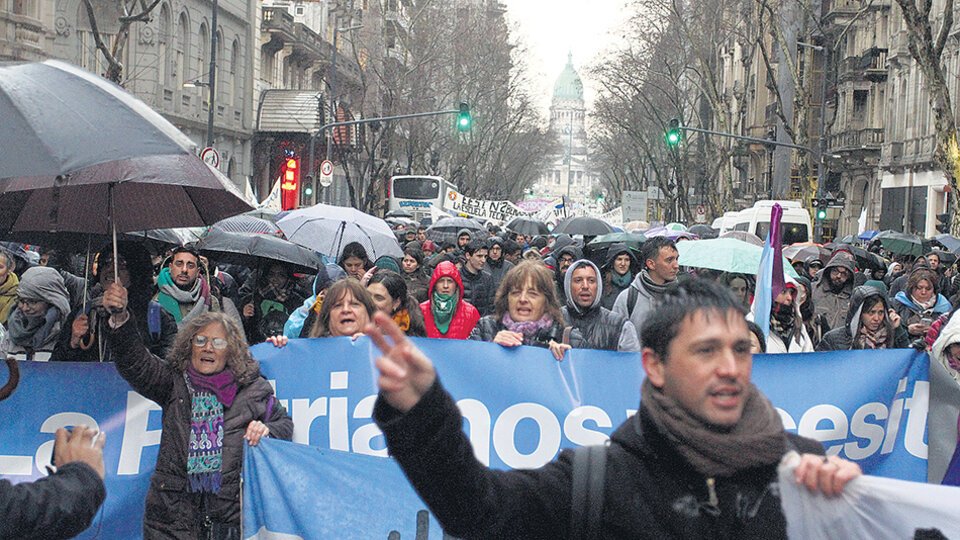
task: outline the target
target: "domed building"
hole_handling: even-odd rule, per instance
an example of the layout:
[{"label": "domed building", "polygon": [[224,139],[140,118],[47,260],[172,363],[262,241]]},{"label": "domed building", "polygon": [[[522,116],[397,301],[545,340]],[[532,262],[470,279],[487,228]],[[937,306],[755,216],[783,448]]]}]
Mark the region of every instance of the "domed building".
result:
[{"label": "domed building", "polygon": [[584,202],[590,197],[591,192],[598,183],[598,176],[590,172],[585,124],[585,109],[582,80],[573,65],[571,52],[567,64],[556,80],[550,108],[550,129],[558,139],[561,150],[544,172],[535,190],[537,196],[547,198],[556,198],[564,196],[573,201]]}]

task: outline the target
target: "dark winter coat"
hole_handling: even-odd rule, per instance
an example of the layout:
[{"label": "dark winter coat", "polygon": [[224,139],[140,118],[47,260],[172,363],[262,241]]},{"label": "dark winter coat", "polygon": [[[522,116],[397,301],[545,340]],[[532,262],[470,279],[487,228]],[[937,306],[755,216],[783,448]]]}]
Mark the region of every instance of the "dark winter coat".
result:
[{"label": "dark winter coat", "polygon": [[[459,271],[450,261],[444,261],[436,266],[431,279],[428,291],[428,300],[419,304],[424,317],[428,338],[467,339],[480,317],[479,313],[473,305],[464,300],[463,285]],[[435,284],[441,277],[451,277],[457,283],[459,300],[457,308],[449,325],[447,333],[442,334],[436,326],[430,304]]]},{"label": "dark winter coat", "polygon": [[409,295],[416,299],[418,303],[428,300],[429,278],[421,265],[413,273],[400,272],[406,282]]},{"label": "dark winter coat", "polygon": [[591,262],[587,260],[574,261],[566,273],[564,287],[568,291],[566,305],[561,309],[565,323],[577,330],[576,339],[571,336],[570,345],[574,348],[581,348],[630,352],[639,352],[640,348],[636,330],[631,322],[624,316],[614,313],[600,305],[600,299],[604,291],[604,285],[599,278],[597,284],[597,295],[592,305],[587,308],[580,307],[570,295],[571,277],[574,270],[581,266],[588,265],[599,275],[599,269]]},{"label": "dark winter coat", "polygon": [[[870,286],[862,286],[855,288],[851,296],[850,305],[844,325],[828,332],[823,336],[816,349],[818,351],[846,350],[859,349],[857,342],[862,326],[860,322],[865,301],[869,298],[876,297],[880,299],[886,312],[890,307],[886,296],[879,290]],[[909,337],[902,322],[896,329],[891,328],[887,318],[885,322],[888,326],[888,334],[886,348],[909,348]]]},{"label": "dark winter coat", "polygon": [[[481,318],[469,336],[469,339],[490,342],[492,342],[497,333],[507,329],[500,319],[493,315],[489,315]],[[550,341],[562,342],[564,327],[559,322],[555,322],[549,327],[540,329],[534,337],[533,342],[529,345],[546,348],[549,346]]]},{"label": "dark winter coat", "polygon": [[56,473],[31,482],[26,482],[14,485],[5,479],[0,481],[0,538],[7,539],[51,539],[74,538],[90,526],[106,496],[105,483],[90,466],[81,462],[72,462],[59,467]]},{"label": "dark winter coat", "polygon": [[[572,450],[564,450],[557,459],[538,469],[505,471],[487,469],[474,456],[470,442],[462,430],[462,417],[453,399],[437,382],[406,415],[400,413],[381,398],[377,399],[373,417],[385,435],[389,452],[403,469],[408,479],[449,535],[461,538],[565,539],[570,537]],[[697,472],[654,427],[643,408],[614,431],[607,453],[603,507],[598,536],[605,539],[753,539],[786,538],[786,526],[778,493],[776,464],[744,470],[730,477],[713,479],[718,506],[709,504],[708,478]],[[788,448],[804,453],[825,453],[819,443],[787,432]]]},{"label": "dark winter coat", "polygon": [[463,287],[463,292],[464,298],[476,308],[481,316],[487,315],[492,311],[496,289],[491,274],[482,268],[480,272],[474,273],[467,269],[465,264],[459,271]]},{"label": "dark winter coat", "polygon": [[[78,311],[72,312],[68,317],[65,327],[65,331],[61,331],[58,343],[50,359],[52,361],[61,361],[114,362],[113,358],[105,340],[109,315],[102,309],[91,310],[92,317],[97,328],[93,328],[93,342],[91,347],[85,350],[81,348],[74,349],[70,347],[73,320],[78,316]],[[136,306],[131,302],[129,307],[135,316],[136,326],[141,342],[145,344],[151,353],[163,359],[175,340],[178,329],[175,319],[169,312],[163,309],[157,309],[160,320],[159,335],[155,336],[151,334],[148,319],[148,303],[140,303]],[[101,343],[104,347],[102,358],[100,352]]]},{"label": "dark winter coat", "polygon": [[[116,353],[116,366],[119,373],[137,392],[157,403],[162,409],[162,432],[158,457],[147,495],[143,521],[144,538],[198,538],[205,515],[213,522],[232,527],[240,526],[240,480],[245,431],[252,420],[260,420],[268,427],[270,437],[287,440],[292,438],[293,424],[285,410],[273,396],[273,389],[261,374],[250,383],[240,387],[231,406],[224,409],[221,486],[218,493],[213,495],[190,493],[186,466],[189,440],[192,398],[183,374],[165,361],[149,353],[143,346],[135,330],[135,322],[129,321],[107,333],[111,346]],[[272,409],[267,419],[268,406]]]},{"label": "dark winter coat", "polygon": [[[842,326],[850,306],[850,299],[854,285],[855,262],[853,255],[845,251],[837,251],[824,268],[820,278],[814,285],[812,290],[815,310],[815,315],[823,315],[831,329]],[[833,291],[830,276],[830,269],[835,267],[846,268],[850,273],[848,280],[839,291]]]}]

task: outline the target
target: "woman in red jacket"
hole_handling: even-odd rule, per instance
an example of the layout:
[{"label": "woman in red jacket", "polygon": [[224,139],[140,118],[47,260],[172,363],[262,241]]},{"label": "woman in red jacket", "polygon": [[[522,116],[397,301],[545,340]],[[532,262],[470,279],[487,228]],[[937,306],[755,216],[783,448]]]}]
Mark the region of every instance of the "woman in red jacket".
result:
[{"label": "woman in red jacket", "polygon": [[478,310],[472,305],[463,299],[463,287],[459,272],[454,264],[448,261],[443,261],[437,265],[433,273],[428,291],[428,300],[419,304],[424,316],[428,338],[467,339],[480,317]]}]

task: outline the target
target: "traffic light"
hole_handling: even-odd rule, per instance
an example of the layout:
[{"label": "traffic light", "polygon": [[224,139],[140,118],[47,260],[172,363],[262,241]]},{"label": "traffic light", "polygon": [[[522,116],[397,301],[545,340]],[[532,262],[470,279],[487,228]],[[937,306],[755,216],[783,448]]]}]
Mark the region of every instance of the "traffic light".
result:
[{"label": "traffic light", "polygon": [[458,131],[463,132],[470,131],[472,127],[472,119],[468,103],[462,101],[459,105],[459,112],[457,118],[457,127]]},{"label": "traffic light", "polygon": [[281,169],[280,185],[281,191],[281,206],[283,210],[297,209],[299,176],[300,172],[299,162],[299,158],[295,157],[285,157]]},{"label": "traffic light", "polygon": [[665,139],[668,146],[676,146],[680,143],[681,139],[680,123],[678,118],[673,118],[669,121],[669,125],[665,135]]},{"label": "traffic light", "polygon": [[949,234],[951,227],[951,215],[948,211],[947,213],[937,214],[936,216],[937,222],[936,226],[936,230],[944,234]]},{"label": "traffic light", "polygon": [[816,209],[816,218],[821,221],[825,219],[827,215],[827,208],[829,205],[829,201],[826,199],[818,199],[814,201],[814,205]]}]

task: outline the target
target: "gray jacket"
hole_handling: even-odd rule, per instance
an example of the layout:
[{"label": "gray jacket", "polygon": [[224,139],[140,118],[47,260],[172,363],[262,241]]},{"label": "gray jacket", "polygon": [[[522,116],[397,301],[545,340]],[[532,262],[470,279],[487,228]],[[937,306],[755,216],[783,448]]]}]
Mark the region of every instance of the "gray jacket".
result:
[{"label": "gray jacket", "polygon": [[[628,352],[640,352],[639,339],[633,323],[624,316],[615,313],[600,305],[603,289],[602,277],[598,268],[592,261],[581,259],[571,264],[564,277],[564,290],[566,294],[566,304],[562,309],[564,320],[575,329],[580,331],[571,335],[571,345],[575,348],[582,348]],[[597,293],[592,305],[587,308],[583,308],[576,304],[571,294],[571,282],[573,271],[582,266],[591,266],[597,275]]]},{"label": "gray jacket", "polygon": [[[647,313],[659,304],[659,299],[656,294],[646,288],[641,278],[644,272],[640,272],[633,281],[630,286],[619,294],[613,306],[613,313],[620,315],[629,319],[635,327],[639,344],[642,348],[642,325],[646,317]],[[637,291],[637,298],[636,302],[632,307],[627,305],[631,289]]]},{"label": "gray jacket", "polygon": [[[843,251],[838,251],[830,260],[822,272],[821,278],[815,283],[812,293],[815,311],[815,315],[824,315],[831,329],[843,326],[850,306],[850,300],[854,285],[855,264],[853,255]],[[834,291],[830,278],[830,269],[835,267],[846,268],[850,273],[849,279],[839,291]]]}]

